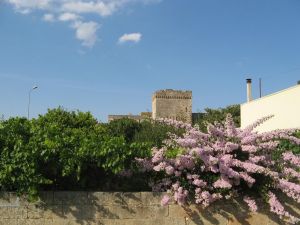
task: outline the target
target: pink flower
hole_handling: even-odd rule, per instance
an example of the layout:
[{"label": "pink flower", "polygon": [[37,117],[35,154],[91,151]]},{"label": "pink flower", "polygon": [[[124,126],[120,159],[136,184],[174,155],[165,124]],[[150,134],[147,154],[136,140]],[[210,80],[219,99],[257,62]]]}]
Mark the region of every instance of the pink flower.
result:
[{"label": "pink flower", "polygon": [[253,153],[257,152],[258,151],[258,147],[254,145],[242,145],[242,151]]},{"label": "pink flower", "polygon": [[300,181],[300,173],[291,168],[283,168],[283,171],[284,175],[289,176],[296,178],[298,178]]},{"label": "pink flower", "polygon": [[249,159],[250,162],[256,164],[261,161],[267,160],[266,159],[266,157],[264,156],[250,156]]},{"label": "pink flower", "polygon": [[285,214],[285,212],[284,208],[280,202],[279,202],[277,198],[273,193],[269,191],[268,193],[269,197],[269,201],[268,202],[270,206],[270,211],[275,213],[281,217]]},{"label": "pink flower", "polygon": [[174,200],[180,205],[181,205],[185,204],[187,196],[188,196],[188,191],[183,189],[182,187],[179,187],[177,191],[175,191],[174,196]]},{"label": "pink flower", "polygon": [[253,163],[247,162],[236,162],[238,163],[234,165],[239,166],[240,166],[240,167],[245,169],[247,172],[254,173],[262,173],[266,171],[266,169],[262,166],[257,165]]},{"label": "pink flower", "polygon": [[196,179],[192,182],[195,186],[200,187],[204,187],[208,184],[202,180],[198,179]]},{"label": "pink flower", "polygon": [[177,169],[174,173],[176,177],[180,177],[182,173],[181,171],[177,171]]},{"label": "pink flower", "polygon": [[[207,206],[218,199],[225,198],[231,198],[244,193],[241,189],[241,185],[245,181],[249,188],[257,188],[258,183],[261,183],[271,190],[279,190],[300,203],[300,186],[298,182],[300,178],[300,155],[293,154],[289,149],[284,153],[280,159],[274,159],[273,154],[275,152],[280,140],[284,139],[296,144],[300,144],[300,139],[292,136],[296,129],[270,131],[272,132],[258,133],[252,130],[273,116],[267,116],[257,121],[253,124],[243,129],[235,127],[232,117],[228,114],[225,123],[216,123],[208,125],[208,133],[205,134],[199,130],[199,127],[168,119],[161,119],[160,122],[185,130],[184,135],[169,134],[169,138],[163,142],[164,148],[152,148],[152,157],[147,159],[136,159],[144,170],[151,171],[155,174],[157,172],[159,176],[153,176],[152,189],[159,191],[167,191],[174,199],[179,204],[184,204],[188,198],[194,198],[195,203]],[[270,210],[278,215],[282,218],[288,218],[291,223],[299,220],[289,214],[280,203],[272,192],[269,192],[269,198]],[[257,211],[257,206],[255,200],[245,196],[244,201],[248,204],[250,211]],[[180,154],[171,158],[166,156],[169,149],[180,149]],[[162,204],[166,205],[169,200],[168,195],[162,199]],[[220,188],[226,189],[224,193],[224,196],[220,194]],[[216,176],[220,178],[214,182],[212,180]]]},{"label": "pink flower", "polygon": [[214,188],[229,188],[229,190],[232,186],[232,185],[229,179],[227,178],[229,177],[221,176],[221,178],[214,182],[213,185]]},{"label": "pink flower", "polygon": [[197,140],[191,138],[185,137],[187,138],[178,138],[176,141],[177,143],[183,147],[187,147],[192,148],[197,147],[198,143],[197,145]]},{"label": "pink flower", "polygon": [[259,149],[270,150],[271,150],[277,147],[280,142],[278,141],[273,141],[272,139],[272,141],[260,143],[258,146],[259,146]]},{"label": "pink flower", "polygon": [[173,191],[177,191],[180,186],[179,182],[177,181],[176,183],[172,185],[172,188],[175,190]]},{"label": "pink flower", "polygon": [[136,161],[140,166],[140,170],[143,171],[151,171],[153,169],[153,165],[151,161],[146,159],[137,158],[135,159]]},{"label": "pink flower", "polygon": [[155,147],[153,150],[154,154],[152,160],[153,163],[157,163],[162,161],[163,159],[164,150],[162,149],[157,150]]},{"label": "pink flower", "polygon": [[252,187],[255,182],[255,179],[250,176],[246,173],[245,172],[241,172],[240,175],[241,178],[246,181],[249,187]]},{"label": "pink flower", "polygon": [[164,195],[161,201],[161,205],[163,206],[167,206],[168,205],[170,201],[170,197],[168,195]]},{"label": "pink flower", "polygon": [[166,174],[170,175],[174,174],[174,168],[172,166],[168,166],[166,167],[165,168]]},{"label": "pink flower", "polygon": [[250,211],[255,212],[257,211],[257,206],[255,200],[252,199],[247,196],[246,195],[243,199],[243,201],[247,203],[249,207]]},{"label": "pink flower", "polygon": [[299,156],[295,156],[292,152],[287,152],[282,154],[283,160],[284,160],[296,166],[299,166],[300,168],[300,158]]},{"label": "pink flower", "polygon": [[278,201],[277,197],[273,193],[269,191],[268,193],[269,197],[269,201],[268,202],[270,206],[270,211],[275,213],[275,214],[279,215],[280,218],[286,217],[288,218],[290,223],[294,224],[300,221],[300,219],[295,217],[291,215],[286,211],[285,210],[281,203]]},{"label": "pink flower", "polygon": [[207,129],[209,134],[216,137],[223,137],[225,134],[218,128],[210,124],[211,125],[208,125]]},{"label": "pink flower", "polygon": [[237,135],[237,131],[232,117],[231,114],[227,114],[225,122],[225,127],[227,136],[230,137],[235,137]]},{"label": "pink flower", "polygon": [[293,183],[283,179],[279,179],[277,187],[283,191],[286,195],[292,198],[299,203],[300,203],[300,185]]},{"label": "pink flower", "polygon": [[225,145],[225,152],[231,152],[238,149],[239,148],[239,144],[234,143],[230,142],[227,142]]},{"label": "pink flower", "polygon": [[153,167],[154,172],[155,171],[159,171],[164,170],[166,166],[166,162],[160,162],[159,164]]}]

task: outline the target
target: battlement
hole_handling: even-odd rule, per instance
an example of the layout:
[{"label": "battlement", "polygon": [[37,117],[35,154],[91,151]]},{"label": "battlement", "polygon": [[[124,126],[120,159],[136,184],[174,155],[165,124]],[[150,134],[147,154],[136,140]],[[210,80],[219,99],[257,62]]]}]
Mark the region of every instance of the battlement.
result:
[{"label": "battlement", "polygon": [[157,98],[162,99],[192,99],[192,91],[182,91],[170,89],[165,89],[167,90],[160,90],[155,92],[152,97],[152,101]]},{"label": "battlement", "polygon": [[111,121],[123,118],[128,118],[133,119],[140,122],[149,118],[155,119],[162,118],[167,118],[171,119],[185,122],[190,123],[192,122],[192,91],[186,90],[180,90],[167,89],[163,90],[159,90],[155,92],[152,96],[152,112],[143,112],[139,115],[108,115],[108,121]]},{"label": "battlement", "polygon": [[160,90],[155,92],[152,97],[152,119],[162,118],[166,118],[183,121],[191,124],[192,118],[192,91],[184,90],[179,90],[167,89],[165,90]]}]

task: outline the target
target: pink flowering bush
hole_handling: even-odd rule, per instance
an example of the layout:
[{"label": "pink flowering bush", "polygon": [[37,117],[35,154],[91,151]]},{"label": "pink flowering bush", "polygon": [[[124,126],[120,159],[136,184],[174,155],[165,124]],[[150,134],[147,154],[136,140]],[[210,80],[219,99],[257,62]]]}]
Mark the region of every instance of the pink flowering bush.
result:
[{"label": "pink flowering bush", "polygon": [[256,211],[258,207],[254,199],[263,198],[270,207],[270,211],[276,213],[279,217],[295,224],[300,220],[286,211],[274,193],[281,192],[300,204],[300,155],[292,149],[283,149],[281,144],[284,139],[299,149],[300,139],[292,135],[298,130],[278,130],[270,132],[258,133],[253,130],[272,116],[263,118],[244,129],[236,128],[231,115],[227,115],[226,121],[209,125],[206,133],[201,132],[197,126],[162,118],[160,122],[187,130],[183,136],[177,136],[171,133],[169,139],[165,140],[163,148],[152,148],[152,158],[137,158],[142,170],[152,173],[151,186],[153,191],[167,191],[168,195],[164,196],[162,200],[162,205],[166,205],[172,200],[181,205],[187,203],[193,202],[205,207],[218,200],[241,196],[251,211]]}]

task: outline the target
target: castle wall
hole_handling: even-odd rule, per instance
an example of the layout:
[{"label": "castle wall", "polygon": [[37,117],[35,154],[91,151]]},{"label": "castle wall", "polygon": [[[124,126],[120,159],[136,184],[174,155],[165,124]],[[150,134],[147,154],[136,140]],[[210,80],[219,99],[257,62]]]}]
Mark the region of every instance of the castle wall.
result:
[{"label": "castle wall", "polygon": [[136,120],[138,122],[140,122],[146,119],[147,119],[151,118],[152,114],[151,112],[141,112],[141,114],[139,115],[129,115],[131,114],[127,115],[108,115],[108,122],[110,122],[114,120],[117,120],[126,118]]},{"label": "castle wall", "polygon": [[153,111],[152,115],[153,119],[162,118],[168,118],[183,121],[189,123],[193,122],[192,121],[192,92],[190,91],[179,91],[169,89],[165,90],[158,91],[153,94],[152,101],[152,111]]},{"label": "castle wall", "polygon": [[139,122],[143,119],[143,117],[139,115],[108,115],[108,122],[110,122],[114,120],[122,119],[126,118],[135,120]]}]

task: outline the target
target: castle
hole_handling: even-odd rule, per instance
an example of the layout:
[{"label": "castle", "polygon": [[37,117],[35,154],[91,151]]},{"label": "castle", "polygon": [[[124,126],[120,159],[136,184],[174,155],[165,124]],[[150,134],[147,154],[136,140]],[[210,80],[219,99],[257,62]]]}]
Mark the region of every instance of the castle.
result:
[{"label": "castle", "polygon": [[128,118],[133,119],[139,121],[149,118],[155,119],[160,118],[167,118],[182,121],[188,123],[192,123],[192,91],[185,91],[169,89],[164,90],[160,90],[155,92],[152,96],[152,112],[143,112],[139,115],[109,115],[108,120],[109,122],[113,120],[124,118]]}]

